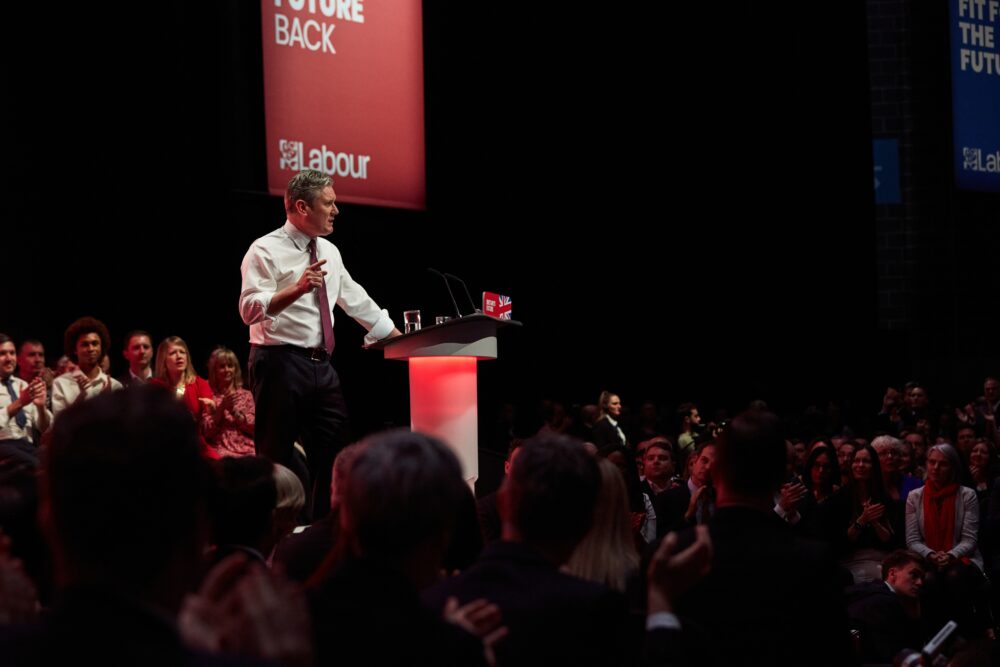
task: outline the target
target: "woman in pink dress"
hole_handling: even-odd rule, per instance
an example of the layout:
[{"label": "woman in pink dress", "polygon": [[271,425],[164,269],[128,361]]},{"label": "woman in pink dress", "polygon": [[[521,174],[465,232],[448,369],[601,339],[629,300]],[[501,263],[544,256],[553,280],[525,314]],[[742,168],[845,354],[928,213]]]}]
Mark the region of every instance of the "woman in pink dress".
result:
[{"label": "woman in pink dress", "polygon": [[235,354],[229,349],[221,347],[213,352],[209,360],[209,382],[214,394],[214,409],[205,410],[201,415],[201,426],[203,435],[220,456],[251,456],[256,453],[253,439],[255,420],[255,406],[252,394],[243,387],[240,364]]}]

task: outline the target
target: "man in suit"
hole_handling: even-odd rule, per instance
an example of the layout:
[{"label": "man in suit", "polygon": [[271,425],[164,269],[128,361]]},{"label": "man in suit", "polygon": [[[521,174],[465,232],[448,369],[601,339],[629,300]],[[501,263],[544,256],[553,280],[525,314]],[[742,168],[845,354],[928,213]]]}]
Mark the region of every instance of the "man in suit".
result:
[{"label": "man in suit", "polygon": [[573,577],[560,571],[590,527],[600,482],[597,464],[577,441],[554,435],[539,435],[523,443],[499,492],[498,501],[502,525],[501,540],[487,546],[476,563],[461,574],[444,581],[428,591],[423,598],[434,609],[443,609],[449,597],[455,596],[461,604],[482,597],[498,605],[509,634],[496,645],[497,665],[612,664],[634,664],[641,637],[630,643],[624,640],[625,603],[621,595],[595,583]]},{"label": "man in suit", "polygon": [[[750,410],[737,417],[718,440],[712,475],[717,493],[715,514],[709,522],[713,554],[710,574],[681,598],[677,609],[687,634],[705,635],[691,654],[705,665],[761,664],[774,665],[849,665],[854,663],[843,601],[837,587],[836,565],[824,546],[796,538],[791,529],[773,511],[773,495],[785,479],[787,450],[776,416],[768,412]],[[689,530],[687,541],[694,539]]]},{"label": "man in suit", "polygon": [[140,386],[152,380],[152,371],[153,351],[150,333],[142,330],[132,330],[125,338],[125,345],[122,351],[123,356],[129,364],[129,370],[118,379],[124,387]]},{"label": "man in suit", "polygon": [[882,562],[882,581],[868,582],[853,586],[847,591],[848,611],[851,627],[859,632],[862,661],[877,663],[891,663],[896,655],[904,648],[916,649],[929,637],[921,620],[920,592],[923,587],[926,573],[926,563],[917,553],[897,549]]},{"label": "man in suit", "polygon": [[713,467],[716,456],[715,442],[707,441],[699,445],[690,456],[695,457],[690,476],[686,482],[657,495],[653,502],[657,519],[657,535],[661,537],[672,531],[676,531],[695,524],[707,522],[714,510],[714,504],[711,497],[714,490],[711,484]]},{"label": "man in suit", "polygon": [[672,488],[671,480],[675,470],[673,451],[669,442],[666,438],[660,437],[640,443],[636,451],[643,450],[642,459],[642,491],[652,499]]}]

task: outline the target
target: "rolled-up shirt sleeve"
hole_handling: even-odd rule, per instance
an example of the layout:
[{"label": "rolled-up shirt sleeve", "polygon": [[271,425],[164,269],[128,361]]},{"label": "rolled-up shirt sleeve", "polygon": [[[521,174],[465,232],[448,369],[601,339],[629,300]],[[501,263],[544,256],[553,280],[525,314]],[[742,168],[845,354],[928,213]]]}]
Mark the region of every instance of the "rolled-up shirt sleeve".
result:
[{"label": "rolled-up shirt sleeve", "polygon": [[385,309],[381,310],[381,317],[378,322],[365,337],[365,342],[371,344],[383,339],[391,333],[395,326]]},{"label": "rolled-up shirt sleeve", "polygon": [[245,324],[249,325],[254,324],[267,320],[274,320],[273,316],[268,315],[268,309],[272,298],[277,289],[277,284],[274,277],[270,255],[267,250],[258,244],[254,244],[248,251],[241,266],[242,278],[242,286],[239,303],[240,314]]}]

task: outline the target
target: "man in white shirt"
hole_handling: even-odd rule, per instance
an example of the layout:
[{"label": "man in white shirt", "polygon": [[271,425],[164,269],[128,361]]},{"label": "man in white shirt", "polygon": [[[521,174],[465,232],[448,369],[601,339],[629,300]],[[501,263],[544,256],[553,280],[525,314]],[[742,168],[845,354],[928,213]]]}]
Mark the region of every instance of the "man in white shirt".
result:
[{"label": "man in white shirt", "polygon": [[17,376],[29,383],[40,374],[47,383],[52,382],[51,372],[45,367],[45,351],[42,342],[35,339],[26,339],[21,342],[17,358]]},{"label": "man in white shirt", "polygon": [[18,367],[16,373],[19,378],[30,384],[35,378],[40,376],[47,386],[46,406],[51,413],[52,405],[52,385],[55,375],[45,364],[45,351],[43,343],[36,339],[25,339],[19,344],[17,362]]},{"label": "man in white shirt", "polygon": [[53,411],[56,416],[69,405],[91,398],[103,392],[123,389],[121,383],[101,371],[101,361],[110,346],[110,335],[104,323],[92,317],[84,317],[75,321],[68,327],[64,336],[65,351],[68,357],[78,365],[78,370],[65,373],[56,378],[53,383]]},{"label": "man in white shirt", "polygon": [[37,467],[38,461],[36,434],[44,433],[51,426],[52,416],[46,406],[46,385],[41,375],[36,375],[30,383],[14,375],[17,357],[14,341],[5,334],[0,334],[0,461],[12,460]]},{"label": "man in white shirt", "polygon": [[896,655],[904,648],[918,648],[931,637],[930,627],[925,627],[921,606],[920,594],[923,587],[928,567],[926,561],[916,553],[897,549],[882,562],[882,580],[857,584],[847,589],[848,614],[852,628],[859,631],[861,656],[865,663],[891,663]]},{"label": "man in white shirt", "polygon": [[714,512],[714,487],[710,484],[712,480],[712,471],[715,460],[715,444],[707,441],[701,444],[689,455],[695,459],[687,482],[657,495],[654,504],[657,521],[657,535],[662,537],[671,531],[678,531],[693,524],[705,523]]},{"label": "man in white shirt", "polygon": [[[336,197],[330,177],[316,170],[304,170],[290,180],[285,197],[287,221],[281,228],[253,242],[242,263],[242,287],[239,304],[241,316],[250,329],[251,350],[248,367],[250,382],[256,405],[255,445],[259,454],[294,470],[311,494],[314,519],[325,515],[329,508],[328,490],[333,457],[347,442],[347,414],[339,379],[329,360],[334,347],[332,305],[337,304],[369,332],[365,339],[368,343],[400,334],[385,311],[379,308],[363,288],[351,278],[335,245],[322,238],[333,231],[333,220],[339,212],[335,204]],[[297,439],[306,448],[308,466],[294,454],[294,444]]]}]

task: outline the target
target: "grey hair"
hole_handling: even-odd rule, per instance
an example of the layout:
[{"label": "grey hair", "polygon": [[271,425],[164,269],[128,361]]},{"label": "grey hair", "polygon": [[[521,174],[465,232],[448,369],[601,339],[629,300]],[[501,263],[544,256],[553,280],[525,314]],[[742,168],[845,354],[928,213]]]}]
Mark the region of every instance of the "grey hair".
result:
[{"label": "grey hair", "polygon": [[882,435],[873,439],[871,443],[872,448],[878,451],[883,446],[889,445],[898,452],[902,449],[903,445],[901,440],[891,435]]},{"label": "grey hair", "polygon": [[277,492],[276,510],[289,509],[296,513],[304,507],[306,498],[304,488],[297,475],[287,467],[274,463],[273,474]]},{"label": "grey hair", "polygon": [[951,444],[941,443],[928,448],[927,452],[928,456],[931,451],[936,451],[941,453],[950,461],[952,468],[952,476],[950,481],[956,481],[960,479],[960,471],[963,464],[957,450]]},{"label": "grey hair", "polygon": [[396,430],[373,435],[363,440],[364,446],[350,467],[341,495],[341,511],[347,515],[348,534],[366,557],[396,558],[409,556],[415,548],[426,541],[444,541],[450,536],[457,518],[456,510],[470,491],[463,480],[461,467],[456,457],[442,441],[430,436],[405,430]]},{"label": "grey hair", "polygon": [[312,204],[321,191],[328,186],[332,186],[332,180],[330,176],[318,170],[307,169],[301,171],[290,180],[286,189],[285,200],[286,212],[292,212],[296,201],[301,199]]}]

